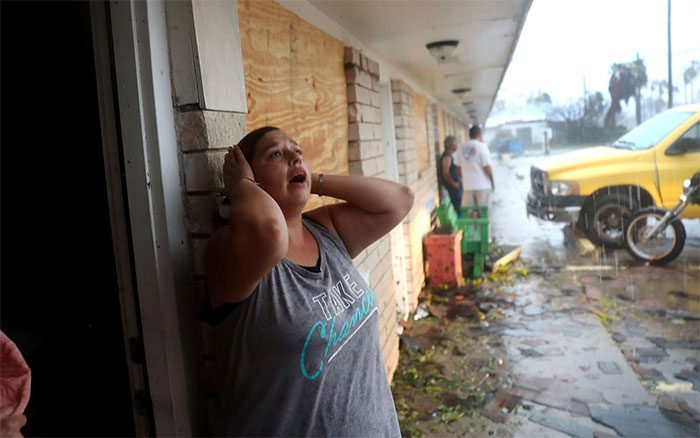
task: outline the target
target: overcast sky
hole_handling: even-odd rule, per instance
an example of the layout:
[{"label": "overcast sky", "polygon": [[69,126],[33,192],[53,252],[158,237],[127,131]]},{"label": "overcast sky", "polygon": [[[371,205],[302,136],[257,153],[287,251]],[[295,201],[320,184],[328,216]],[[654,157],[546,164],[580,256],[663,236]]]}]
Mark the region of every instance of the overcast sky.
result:
[{"label": "overcast sky", "polygon": [[[584,84],[589,92],[599,91],[609,98],[607,90],[611,64],[618,62],[634,61],[638,52],[646,64],[649,81],[667,79],[667,0],[534,0],[512,60],[499,92],[499,98],[515,103],[519,98],[540,91],[549,93],[556,103],[565,104],[582,96]],[[700,0],[672,0],[672,29],[673,83],[679,90],[674,96],[674,104],[685,103],[682,75],[693,59],[700,61]],[[696,94],[700,89],[700,76],[694,83]]]}]

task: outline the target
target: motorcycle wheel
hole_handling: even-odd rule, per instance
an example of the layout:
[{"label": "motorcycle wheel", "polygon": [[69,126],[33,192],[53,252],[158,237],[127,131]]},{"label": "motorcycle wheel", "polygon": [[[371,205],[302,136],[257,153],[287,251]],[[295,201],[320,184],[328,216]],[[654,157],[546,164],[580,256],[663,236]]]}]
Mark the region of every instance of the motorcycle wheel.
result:
[{"label": "motorcycle wheel", "polygon": [[653,239],[649,240],[644,237],[666,214],[666,210],[652,207],[640,210],[632,215],[625,227],[624,236],[624,244],[628,253],[638,261],[645,262],[655,266],[663,265],[675,259],[683,249],[686,237],[685,229],[680,219],[673,220]]}]

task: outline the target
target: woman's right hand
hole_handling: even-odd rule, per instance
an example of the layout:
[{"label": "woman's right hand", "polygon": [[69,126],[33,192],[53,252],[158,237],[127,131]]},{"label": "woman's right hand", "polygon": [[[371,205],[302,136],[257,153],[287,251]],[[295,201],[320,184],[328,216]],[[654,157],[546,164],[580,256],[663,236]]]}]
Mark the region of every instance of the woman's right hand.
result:
[{"label": "woman's right hand", "polygon": [[233,147],[229,147],[228,152],[225,154],[223,168],[224,192],[226,196],[231,197],[234,186],[242,179],[247,178],[254,180],[254,175],[252,170],[239,147],[235,144]]}]

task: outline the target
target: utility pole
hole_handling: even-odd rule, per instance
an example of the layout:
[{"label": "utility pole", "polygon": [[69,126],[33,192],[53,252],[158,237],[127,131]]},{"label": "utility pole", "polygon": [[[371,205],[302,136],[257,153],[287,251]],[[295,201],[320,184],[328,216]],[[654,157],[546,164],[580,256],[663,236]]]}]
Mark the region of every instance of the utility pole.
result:
[{"label": "utility pole", "polygon": [[673,104],[673,91],[672,74],[672,70],[671,31],[671,0],[668,0],[668,12],[667,23],[668,45],[668,109],[672,108]]}]

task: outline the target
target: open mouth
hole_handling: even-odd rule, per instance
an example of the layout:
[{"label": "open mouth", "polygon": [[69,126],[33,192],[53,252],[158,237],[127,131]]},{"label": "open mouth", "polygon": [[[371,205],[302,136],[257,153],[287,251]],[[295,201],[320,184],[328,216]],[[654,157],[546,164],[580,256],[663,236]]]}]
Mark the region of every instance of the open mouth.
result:
[{"label": "open mouth", "polygon": [[297,184],[302,184],[306,182],[306,174],[302,172],[303,173],[300,173],[295,176],[288,182],[292,183]]}]

